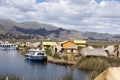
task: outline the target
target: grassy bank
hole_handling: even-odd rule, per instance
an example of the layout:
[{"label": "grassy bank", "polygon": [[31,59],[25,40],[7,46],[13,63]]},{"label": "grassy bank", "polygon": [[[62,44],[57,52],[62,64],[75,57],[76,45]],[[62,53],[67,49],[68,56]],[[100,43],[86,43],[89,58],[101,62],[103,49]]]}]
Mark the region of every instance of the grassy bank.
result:
[{"label": "grassy bank", "polygon": [[105,46],[114,45],[120,45],[120,42],[103,42],[105,41],[101,42],[97,41],[99,42],[87,42],[88,47],[89,46],[92,46],[96,48],[107,47]]},{"label": "grassy bank", "polygon": [[90,80],[93,80],[96,76],[109,67],[116,67],[120,66],[120,59],[116,59],[101,57],[85,57],[83,58],[82,58],[77,62],[78,63],[74,66],[81,70],[84,70],[92,72],[91,73]]}]

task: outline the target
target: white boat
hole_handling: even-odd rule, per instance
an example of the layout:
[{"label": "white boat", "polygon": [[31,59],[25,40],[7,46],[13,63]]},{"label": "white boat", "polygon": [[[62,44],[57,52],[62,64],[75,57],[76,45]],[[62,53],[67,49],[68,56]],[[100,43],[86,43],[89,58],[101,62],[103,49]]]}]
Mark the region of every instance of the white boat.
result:
[{"label": "white boat", "polygon": [[38,48],[36,49],[34,48],[30,49],[29,48],[29,52],[37,52],[42,51]]},{"label": "white boat", "polygon": [[15,50],[16,50],[18,46],[17,44],[5,43],[1,43],[0,45],[0,49],[5,49],[12,50],[10,49]]},{"label": "white boat", "polygon": [[40,51],[42,50],[38,51],[35,51],[37,50],[33,51],[29,50],[29,51],[30,52],[25,55],[26,59],[34,61],[42,61],[47,62],[47,56],[45,52],[46,51]]},{"label": "white boat", "polygon": [[46,51],[40,50],[38,47],[37,49],[33,48],[31,49],[30,50],[29,48],[28,53],[25,54],[26,57],[35,53],[36,52],[43,52],[41,51],[45,52]]}]

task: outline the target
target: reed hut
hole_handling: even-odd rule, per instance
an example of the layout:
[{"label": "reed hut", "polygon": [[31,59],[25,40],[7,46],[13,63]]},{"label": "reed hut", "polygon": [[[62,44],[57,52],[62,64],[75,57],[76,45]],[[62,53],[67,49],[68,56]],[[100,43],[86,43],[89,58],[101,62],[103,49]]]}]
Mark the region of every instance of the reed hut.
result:
[{"label": "reed hut", "polygon": [[112,67],[108,68],[108,69],[104,71],[95,78],[94,80],[120,80],[120,67]]},{"label": "reed hut", "polygon": [[104,49],[107,53],[109,55],[114,55],[115,53],[114,54],[115,49],[114,45],[109,45],[111,46],[108,46]]},{"label": "reed hut", "polygon": [[73,53],[77,54],[78,52],[78,46],[72,41],[65,41],[61,43],[61,45],[64,51],[67,51],[64,53]]},{"label": "reed hut", "polygon": [[108,55],[114,57],[118,58],[120,55],[120,46],[118,45],[113,45],[106,47],[104,50],[106,51]]},{"label": "reed hut", "polygon": [[107,52],[106,54],[105,50],[101,49],[95,49],[83,48],[81,51],[81,55],[85,57],[87,56],[87,57],[91,56],[100,57],[108,57]]}]

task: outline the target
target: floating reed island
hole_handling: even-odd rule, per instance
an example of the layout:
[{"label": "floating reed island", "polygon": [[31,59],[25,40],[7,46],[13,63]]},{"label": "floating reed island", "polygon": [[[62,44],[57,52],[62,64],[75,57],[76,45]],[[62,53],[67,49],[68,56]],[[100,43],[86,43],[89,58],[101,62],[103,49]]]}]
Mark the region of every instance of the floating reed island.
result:
[{"label": "floating reed island", "polygon": [[60,65],[71,66],[76,64],[76,62],[63,60],[56,59],[52,57],[48,56],[48,62]]}]

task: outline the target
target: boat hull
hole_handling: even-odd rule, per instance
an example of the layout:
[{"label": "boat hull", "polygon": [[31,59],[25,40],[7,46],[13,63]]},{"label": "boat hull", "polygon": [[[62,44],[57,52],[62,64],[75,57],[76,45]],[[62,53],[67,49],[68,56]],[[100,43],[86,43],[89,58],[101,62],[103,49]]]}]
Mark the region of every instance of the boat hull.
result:
[{"label": "boat hull", "polygon": [[0,47],[0,49],[7,50],[16,50],[18,48],[16,47],[10,47],[8,48],[4,47]]},{"label": "boat hull", "polygon": [[0,44],[0,49],[7,50],[16,50],[18,46],[19,45],[13,44]]},{"label": "boat hull", "polygon": [[36,61],[47,62],[47,56],[27,56],[27,59],[32,61]]}]

